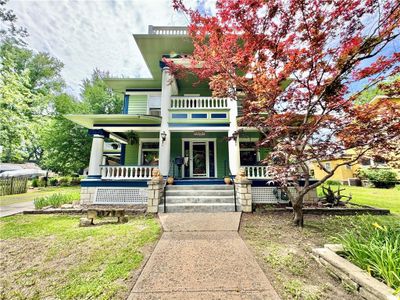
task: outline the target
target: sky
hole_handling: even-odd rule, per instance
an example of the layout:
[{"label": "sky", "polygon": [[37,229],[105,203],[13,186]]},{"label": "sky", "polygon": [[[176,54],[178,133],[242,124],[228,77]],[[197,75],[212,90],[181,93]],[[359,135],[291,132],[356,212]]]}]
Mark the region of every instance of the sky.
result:
[{"label": "sky", "polygon": [[[125,77],[151,77],[141,56],[132,36],[133,33],[147,33],[148,25],[163,26],[173,25],[184,26],[188,24],[186,17],[172,9],[172,0],[132,0],[128,1],[92,0],[69,1],[65,0],[10,0],[8,7],[13,10],[18,19],[18,25],[25,27],[30,35],[26,40],[29,47],[36,51],[44,51],[64,62],[62,75],[67,85],[67,92],[79,97],[82,80],[89,77],[95,68],[105,71],[109,71],[112,76]],[[213,3],[203,0],[190,0],[190,6],[199,8],[204,11],[212,10]]]},{"label": "sky", "polygon": [[[151,77],[149,73],[132,36],[133,33],[147,33],[148,25],[163,26],[173,25],[180,26],[189,25],[186,17],[172,9],[172,0],[74,0],[10,0],[8,6],[17,16],[19,25],[24,27],[28,30],[29,36],[26,40],[28,46],[37,51],[44,51],[61,60],[64,64],[62,75],[67,85],[67,92],[79,97],[82,79],[89,78],[95,68],[109,72],[114,77]],[[203,14],[215,14],[215,0],[184,0],[185,4],[191,7],[199,9]],[[386,48],[385,54],[389,54],[400,50],[400,38]],[[366,82],[362,82],[349,87],[352,92],[363,86]]]}]

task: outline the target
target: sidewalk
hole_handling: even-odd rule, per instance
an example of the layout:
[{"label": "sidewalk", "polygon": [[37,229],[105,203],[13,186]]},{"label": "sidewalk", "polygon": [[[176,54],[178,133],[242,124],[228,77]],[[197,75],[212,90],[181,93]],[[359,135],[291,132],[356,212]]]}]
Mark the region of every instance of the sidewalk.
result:
[{"label": "sidewalk", "polygon": [[240,221],[240,213],[203,213],[197,214],[187,213],[183,214],[159,214],[164,229],[164,233],[138,279],[128,299],[272,299],[279,299],[272,286],[237,232]]},{"label": "sidewalk", "polygon": [[19,213],[20,213],[25,210],[29,210],[34,209],[33,201],[27,201],[29,202],[24,202],[11,204],[2,206],[0,206],[0,217],[3,217],[13,215]]}]

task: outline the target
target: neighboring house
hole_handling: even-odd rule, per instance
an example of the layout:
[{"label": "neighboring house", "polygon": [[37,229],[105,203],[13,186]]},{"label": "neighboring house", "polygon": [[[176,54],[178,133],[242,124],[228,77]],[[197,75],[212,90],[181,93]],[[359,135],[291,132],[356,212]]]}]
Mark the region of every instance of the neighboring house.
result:
[{"label": "neighboring house", "polygon": [[[351,181],[357,179],[357,170],[364,168],[389,168],[396,172],[397,172],[399,179],[400,177],[400,158],[387,162],[382,158],[374,158],[367,156],[360,158],[357,164],[340,166],[329,180],[334,180],[342,182],[344,184],[350,184]],[[330,170],[334,168],[339,164],[351,159],[353,152],[348,150],[347,153],[335,159],[322,161],[322,163],[327,170]],[[320,168],[316,162],[313,162],[311,167],[312,171],[312,175],[319,180],[323,178],[327,173]],[[369,104],[379,105],[379,101],[385,99],[389,99],[394,102],[400,104],[400,97],[393,97],[383,96],[379,95],[374,97]]]},{"label": "neighboring house", "polygon": [[[239,167],[244,169],[248,178],[253,180],[252,197],[253,202],[276,203],[280,201],[276,196],[276,187],[267,187],[268,175],[265,166],[260,166],[259,161],[265,157],[265,151],[255,149],[260,136],[255,128],[240,128],[236,122],[240,108],[236,101],[226,98],[213,98],[207,82],[194,85],[196,78],[174,79],[161,59],[164,57],[173,58],[175,64],[187,64],[185,56],[193,51],[193,45],[187,34],[186,27],[157,27],[149,26],[149,34],[133,34],[135,40],[153,78],[117,79],[107,79],[105,83],[116,92],[124,93],[124,106],[122,114],[104,115],[67,115],[66,118],[89,129],[89,134],[93,135],[93,141],[87,179],[82,181],[81,202],[85,204],[138,204],[147,202],[147,181],[151,178],[153,168],[158,167],[163,177],[175,176],[174,186],[186,185],[180,188],[185,191],[167,192],[167,204],[179,211],[179,204],[184,207],[195,209],[202,205],[211,207],[210,210],[233,210],[233,187],[223,186],[223,177],[238,174]],[[104,147],[104,138],[122,145],[116,150],[111,150],[110,146]],[[194,193],[192,186],[201,184]]]}]

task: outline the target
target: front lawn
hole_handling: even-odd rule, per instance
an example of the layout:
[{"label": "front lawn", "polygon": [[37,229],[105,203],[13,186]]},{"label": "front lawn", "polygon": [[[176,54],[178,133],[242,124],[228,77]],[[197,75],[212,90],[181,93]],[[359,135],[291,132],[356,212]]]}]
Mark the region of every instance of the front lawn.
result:
[{"label": "front lawn", "polygon": [[[339,187],[347,189],[340,194],[347,195],[351,194],[352,198],[351,202],[358,204],[371,206],[380,208],[384,208],[388,209],[393,213],[400,214],[400,190],[398,187],[389,189],[373,188],[350,186],[343,186],[343,185]],[[332,190],[337,190],[337,186],[331,186]],[[318,190],[319,195],[321,195],[321,187]]]},{"label": "front lawn", "polygon": [[399,224],[400,216],[379,216],[375,217],[355,216],[346,216],[336,217],[305,215],[305,225],[303,229],[293,227],[291,220],[293,214],[271,212],[263,214],[249,214],[243,215],[240,230],[241,235],[256,257],[261,267],[282,299],[305,299],[310,300],[329,299],[340,300],[361,299],[350,286],[343,285],[328,274],[326,270],[312,258],[311,249],[321,247],[326,243],[338,242],[338,238],[342,236],[347,232],[365,223],[366,217],[369,224],[375,223],[380,224]]},{"label": "front lawn", "polygon": [[35,189],[29,189],[27,193],[11,195],[1,196],[0,199],[0,206],[10,205],[13,204],[32,201],[36,198],[48,196],[57,193],[63,194],[66,193],[79,193],[80,189],[80,186],[73,186],[69,187],[43,187]]},{"label": "front lawn", "polygon": [[149,216],[138,216],[130,217],[128,224],[105,224],[89,227],[78,227],[80,216],[50,215],[19,215],[0,219],[0,262],[2,269],[0,277],[1,299],[125,299],[143,259],[148,253],[160,235],[160,228],[156,218]]}]

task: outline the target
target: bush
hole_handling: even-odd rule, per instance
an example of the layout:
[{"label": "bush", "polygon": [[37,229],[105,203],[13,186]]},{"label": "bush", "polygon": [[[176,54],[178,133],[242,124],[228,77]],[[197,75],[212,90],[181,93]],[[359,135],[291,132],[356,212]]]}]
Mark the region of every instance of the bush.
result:
[{"label": "bush", "polygon": [[49,181],[50,185],[53,186],[57,186],[59,183],[57,178],[51,178]]},{"label": "bush", "polygon": [[34,199],[34,205],[36,209],[40,209],[47,206],[57,207],[61,207],[61,205],[66,204],[71,204],[74,200],[79,200],[80,196],[79,192],[76,192],[72,193],[56,193],[49,196],[46,196]]},{"label": "bush", "polygon": [[31,187],[35,188],[39,186],[38,179],[36,178],[34,178],[31,183]]},{"label": "bush", "polygon": [[361,217],[362,222],[337,238],[338,241],[343,244],[347,258],[355,264],[368,272],[373,276],[385,282],[388,286],[393,288],[400,293],[400,254],[400,225],[397,221],[384,224],[380,224],[371,216]]},{"label": "bush", "polygon": [[328,185],[342,185],[342,183],[340,181],[336,180],[327,180],[325,184]]},{"label": "bush", "polygon": [[368,169],[362,169],[359,171],[359,175],[361,179],[367,179],[371,181],[374,185],[375,187],[380,188],[389,188],[394,187],[397,180],[397,175],[394,171],[387,169],[374,169],[370,168]]},{"label": "bush", "polygon": [[71,179],[70,184],[71,186],[75,186],[80,185],[81,179],[79,177],[75,177]]},{"label": "bush", "polygon": [[71,178],[67,177],[61,177],[58,181],[60,186],[70,186]]}]

